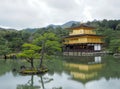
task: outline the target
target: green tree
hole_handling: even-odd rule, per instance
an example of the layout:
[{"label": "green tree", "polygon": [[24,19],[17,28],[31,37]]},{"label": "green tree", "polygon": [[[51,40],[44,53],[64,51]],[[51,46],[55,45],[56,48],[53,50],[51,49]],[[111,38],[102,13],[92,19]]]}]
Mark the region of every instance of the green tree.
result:
[{"label": "green tree", "polygon": [[9,42],[9,46],[12,50],[14,52],[19,52],[21,49],[22,44],[24,43],[22,39],[20,38],[16,38],[18,37],[14,38]]},{"label": "green tree", "polygon": [[10,48],[8,47],[8,43],[6,39],[5,41],[5,39],[1,37],[0,40],[0,55],[3,55],[5,60],[6,58],[7,60],[7,54],[11,53],[10,52]]},{"label": "green tree", "polygon": [[119,49],[120,47],[120,39],[113,39],[115,40],[111,40],[110,43],[110,50],[115,53],[118,53],[116,52],[120,51]]},{"label": "green tree", "polygon": [[41,47],[40,54],[40,63],[39,67],[41,68],[43,65],[42,66],[44,57],[57,54],[57,52],[61,51],[61,44],[59,43],[59,39],[54,33],[48,32],[47,33],[43,33],[45,34],[39,36],[39,37],[34,40],[34,42],[36,45]]},{"label": "green tree", "polygon": [[9,46],[4,45],[0,45],[0,55],[3,55],[5,60],[6,58],[7,60],[7,54],[11,53],[10,52],[10,48],[7,47]]},{"label": "green tree", "polygon": [[32,61],[36,58],[39,58],[40,55],[39,54],[40,47],[32,44],[30,44],[26,43],[22,45],[23,49],[23,51],[17,55],[20,57],[21,57],[25,58],[31,65],[31,68],[34,68],[34,61]]},{"label": "green tree", "polygon": [[116,26],[116,30],[120,30],[120,23]]}]

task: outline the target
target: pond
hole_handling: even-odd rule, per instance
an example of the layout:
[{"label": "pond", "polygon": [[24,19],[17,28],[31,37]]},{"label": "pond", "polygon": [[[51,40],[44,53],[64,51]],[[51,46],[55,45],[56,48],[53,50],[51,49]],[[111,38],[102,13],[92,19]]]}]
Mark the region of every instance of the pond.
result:
[{"label": "pond", "polygon": [[46,63],[48,66],[49,70],[47,73],[40,75],[22,75],[17,72],[18,71],[13,71],[13,69],[19,69],[20,66],[24,64],[24,61],[21,62],[21,60],[5,60],[1,59],[0,62],[0,89],[120,89],[120,58],[116,58],[112,56],[91,56],[87,57],[65,57],[61,59],[60,58],[56,58],[56,60],[50,60],[46,61]]}]

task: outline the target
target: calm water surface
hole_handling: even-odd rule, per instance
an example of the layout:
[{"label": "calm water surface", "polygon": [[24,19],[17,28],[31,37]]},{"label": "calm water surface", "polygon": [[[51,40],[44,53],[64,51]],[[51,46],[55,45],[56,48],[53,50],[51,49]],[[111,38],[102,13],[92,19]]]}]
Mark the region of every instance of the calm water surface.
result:
[{"label": "calm water surface", "polygon": [[0,62],[0,89],[120,89],[120,58],[116,58],[112,56],[106,56],[100,57],[102,56],[98,56],[94,57],[92,56],[90,57],[81,57],[67,58],[52,60],[47,61],[46,64],[49,66],[47,67],[51,70],[47,73],[42,75],[21,75],[17,72],[13,72],[12,69],[19,69],[21,65],[25,65],[24,62],[19,61],[21,60],[8,60],[6,61],[1,59]]}]

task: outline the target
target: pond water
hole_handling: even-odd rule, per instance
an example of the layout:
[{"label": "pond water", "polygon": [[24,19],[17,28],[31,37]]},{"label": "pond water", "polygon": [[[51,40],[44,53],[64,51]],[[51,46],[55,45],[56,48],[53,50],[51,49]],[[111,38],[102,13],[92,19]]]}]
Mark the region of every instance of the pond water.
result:
[{"label": "pond water", "polygon": [[48,66],[49,70],[47,73],[40,75],[22,75],[17,72],[11,70],[15,69],[19,69],[19,68],[22,64],[23,63],[19,60],[6,60],[6,61],[1,59],[0,62],[0,89],[120,89],[120,58],[115,58],[112,56],[92,56],[88,57],[72,57],[74,58],[68,57],[60,59],[52,60],[45,61]]}]

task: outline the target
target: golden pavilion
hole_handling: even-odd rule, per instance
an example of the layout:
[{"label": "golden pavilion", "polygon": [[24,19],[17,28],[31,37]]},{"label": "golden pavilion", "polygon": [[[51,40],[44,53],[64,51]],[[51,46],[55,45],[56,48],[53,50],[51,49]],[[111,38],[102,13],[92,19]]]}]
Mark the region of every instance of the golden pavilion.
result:
[{"label": "golden pavilion", "polygon": [[100,35],[97,35],[95,31],[94,32],[95,28],[87,25],[81,24],[80,26],[76,27],[68,28],[69,32],[69,36],[65,37],[63,43],[64,44],[63,48],[63,52],[96,52],[101,51],[101,46],[103,43],[102,38],[104,37]]}]

